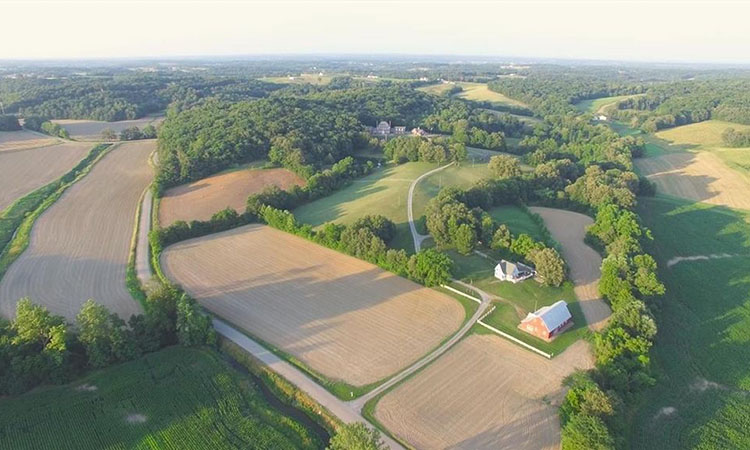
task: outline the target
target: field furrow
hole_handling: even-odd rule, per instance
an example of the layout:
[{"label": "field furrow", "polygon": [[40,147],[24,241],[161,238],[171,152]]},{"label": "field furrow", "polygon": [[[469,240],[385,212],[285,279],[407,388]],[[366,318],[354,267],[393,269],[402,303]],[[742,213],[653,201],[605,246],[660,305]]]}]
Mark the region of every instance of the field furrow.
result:
[{"label": "field furrow", "polygon": [[14,315],[16,300],[26,296],[57,314],[73,319],[85,301],[91,297],[126,319],[132,314],[140,312],[140,307],[125,288],[125,278],[135,214],[140,196],[151,181],[153,174],[147,160],[155,145],[154,140],[120,144],[95,165],[90,173],[66,191],[60,199],[39,217],[33,228],[28,248],[9,269],[0,283],[0,313],[6,317]]}]

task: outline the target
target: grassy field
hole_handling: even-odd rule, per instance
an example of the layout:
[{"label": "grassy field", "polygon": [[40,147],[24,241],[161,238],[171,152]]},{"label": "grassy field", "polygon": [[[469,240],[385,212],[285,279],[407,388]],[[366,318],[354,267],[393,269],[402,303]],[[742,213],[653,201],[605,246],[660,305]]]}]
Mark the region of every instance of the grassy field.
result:
[{"label": "grassy field", "polygon": [[134,361],[95,372],[69,385],[43,388],[14,398],[0,399],[0,449],[153,449],[158,448],[181,449],[269,449],[320,449],[325,445],[320,436],[296,420],[286,416],[269,403],[268,395],[252,379],[232,368],[214,351],[173,347],[146,356]]},{"label": "grassy field", "polygon": [[406,206],[409,185],[417,176],[439,166],[433,163],[415,162],[399,165],[390,165],[367,176],[356,180],[349,186],[330,195],[302,206],[293,211],[299,221],[317,226],[326,222],[351,223],[365,215],[379,214],[389,218],[396,224],[396,236],[390,245],[397,248],[402,248],[413,253],[413,241],[408,227]]},{"label": "grassy field", "polygon": [[[652,251],[660,265],[660,275],[667,288],[667,295],[659,303],[659,332],[652,355],[658,379],[656,386],[644,395],[644,402],[632,419],[630,440],[632,448],[656,449],[673,448],[750,448],[750,344],[750,215],[723,208],[679,200],[658,197],[640,199],[638,212],[655,236]],[[683,261],[668,267],[668,262],[678,256],[717,255],[732,255],[723,259]]]},{"label": "grassy field", "polygon": [[534,221],[528,213],[520,207],[513,205],[502,205],[504,206],[494,207],[487,212],[497,221],[508,226],[510,230],[515,236],[523,233],[529,235],[536,240],[540,241],[544,241],[545,237],[544,231],[540,225]]},{"label": "grassy field", "polygon": [[[415,187],[413,201],[413,211],[416,219],[424,215],[425,209],[430,200],[437,195],[442,188],[448,186],[456,186],[462,188],[467,188],[483,178],[491,176],[491,173],[487,167],[487,164],[481,163],[473,164],[469,162],[464,162],[459,165],[454,165],[447,168],[421,180]],[[427,232],[423,228],[422,232]]]},{"label": "grassy field", "polygon": [[580,102],[575,104],[575,106],[579,111],[584,112],[594,113],[602,111],[605,108],[610,105],[625,99],[634,96],[632,95],[624,95],[618,96],[604,97],[584,100]]},{"label": "grassy field", "polygon": [[500,93],[492,91],[489,89],[486,83],[460,82],[454,84],[444,83],[431,85],[418,88],[419,90],[436,95],[442,95],[448,90],[454,86],[460,86],[463,90],[455,96],[473,101],[488,102],[504,106],[509,106],[527,108],[526,104],[517,100],[508,97]]}]

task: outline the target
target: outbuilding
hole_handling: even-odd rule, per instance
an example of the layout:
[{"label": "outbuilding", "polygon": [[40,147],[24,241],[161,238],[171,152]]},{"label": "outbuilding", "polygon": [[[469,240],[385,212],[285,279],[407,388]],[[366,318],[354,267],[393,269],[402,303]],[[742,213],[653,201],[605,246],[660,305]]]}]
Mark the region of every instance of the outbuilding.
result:
[{"label": "outbuilding", "polygon": [[572,315],[570,314],[565,301],[561,300],[551,305],[543,307],[536,311],[528,314],[519,324],[518,328],[528,333],[547,341],[551,341],[557,336],[573,325]]}]

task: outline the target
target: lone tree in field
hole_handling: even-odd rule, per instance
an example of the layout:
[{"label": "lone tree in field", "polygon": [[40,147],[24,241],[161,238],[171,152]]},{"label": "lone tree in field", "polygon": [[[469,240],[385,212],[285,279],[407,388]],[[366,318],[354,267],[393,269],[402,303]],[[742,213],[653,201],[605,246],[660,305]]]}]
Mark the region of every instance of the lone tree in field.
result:
[{"label": "lone tree in field", "polygon": [[384,450],[386,447],[380,436],[378,430],[370,429],[361,423],[354,423],[342,426],[331,440],[327,450]]},{"label": "lone tree in field", "polygon": [[488,166],[491,172],[498,178],[509,178],[522,175],[521,174],[520,162],[514,157],[506,155],[496,155],[491,157]]}]

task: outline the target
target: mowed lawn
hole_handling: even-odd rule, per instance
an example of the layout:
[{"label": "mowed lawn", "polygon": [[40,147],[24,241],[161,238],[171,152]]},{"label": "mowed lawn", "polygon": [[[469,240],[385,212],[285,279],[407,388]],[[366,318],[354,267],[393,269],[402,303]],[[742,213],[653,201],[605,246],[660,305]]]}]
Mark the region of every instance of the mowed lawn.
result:
[{"label": "mowed lawn", "polygon": [[396,236],[389,246],[405,249],[409,252],[413,252],[413,243],[407,220],[407,196],[410,183],[422,174],[437,167],[436,163],[412,162],[399,165],[388,165],[365,177],[356,180],[350,185],[328,196],[304,205],[294,210],[294,214],[299,221],[316,226],[329,222],[349,224],[364,216],[378,214],[387,217],[396,224]]},{"label": "mowed lawn", "polygon": [[528,106],[524,103],[506,96],[498,92],[493,91],[484,83],[460,82],[456,84],[460,86],[464,89],[460,93],[456,94],[457,97],[475,101],[485,102],[507,106],[524,107],[524,108]]},{"label": "mowed lawn", "polygon": [[[667,295],[659,301],[658,325],[659,331],[653,353],[657,384],[643,396],[648,399],[635,414],[630,429],[631,447],[649,449],[680,448],[750,448],[750,289],[750,214],[737,212],[726,208],[657,197],[640,199],[639,213],[655,237],[651,250],[659,264],[661,277],[667,288]],[[726,258],[683,261],[669,267],[668,262],[676,256],[722,255]]]},{"label": "mowed lawn", "polygon": [[599,98],[589,99],[581,101],[575,104],[575,106],[579,111],[583,112],[587,112],[594,113],[602,111],[603,113],[603,109],[610,105],[620,101],[634,96],[636,95],[623,95],[619,96],[601,97]]},{"label": "mowed lawn", "polygon": [[285,415],[270,405],[252,379],[230,367],[214,350],[173,347],[143,357],[137,360],[95,372],[68,385],[42,388],[14,398],[0,399],[0,449],[16,450],[31,449],[180,449],[320,449],[325,443],[307,427]]},{"label": "mowed lawn", "polygon": [[[491,175],[486,163],[473,163],[465,161],[457,165],[455,164],[420,180],[414,190],[413,205],[413,211],[415,219],[422,217],[430,200],[436,196],[443,187],[454,186],[462,188],[468,188],[478,181]],[[423,228],[420,232],[427,232]],[[496,154],[499,152],[492,152]]]}]

